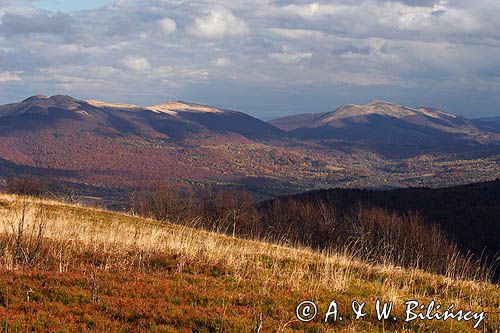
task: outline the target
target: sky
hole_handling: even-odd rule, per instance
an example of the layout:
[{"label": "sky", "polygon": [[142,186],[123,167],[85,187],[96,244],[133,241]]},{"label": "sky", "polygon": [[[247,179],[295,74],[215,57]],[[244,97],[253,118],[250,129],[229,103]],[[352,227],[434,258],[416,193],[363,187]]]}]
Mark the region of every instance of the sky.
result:
[{"label": "sky", "polygon": [[500,116],[500,0],[408,0],[394,1],[372,0],[340,0],[336,1],[310,0],[201,0],[195,1],[173,0],[82,0],[74,1],[0,0],[0,104],[20,101],[31,95],[70,95],[79,99],[93,99],[142,105],[150,105],[172,100],[182,100],[238,110],[265,119],[298,113],[330,111],[343,104],[363,104],[375,99],[389,101],[413,107],[430,106],[468,117]]},{"label": "sky", "polygon": [[27,3],[33,8],[43,9],[51,11],[56,11],[68,12],[95,9],[102,7],[110,3],[110,1],[104,0],[55,0],[45,0],[41,1],[31,1],[31,3]]}]

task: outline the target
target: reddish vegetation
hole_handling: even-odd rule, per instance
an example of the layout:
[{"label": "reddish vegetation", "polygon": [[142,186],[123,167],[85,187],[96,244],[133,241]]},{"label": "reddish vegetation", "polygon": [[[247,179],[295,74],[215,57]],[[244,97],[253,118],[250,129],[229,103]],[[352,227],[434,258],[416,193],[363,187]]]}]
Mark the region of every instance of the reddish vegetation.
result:
[{"label": "reddish vegetation", "polygon": [[107,187],[123,187],[143,186],[159,181],[181,184],[210,182],[250,184],[262,192],[281,192],[301,190],[305,188],[340,186],[392,186],[452,184],[493,179],[498,173],[494,166],[498,163],[498,155],[472,156],[464,158],[451,154],[422,155],[407,159],[389,160],[368,147],[352,142],[300,140],[286,137],[279,129],[249,116],[233,111],[203,112],[189,109],[204,108],[180,103],[188,109],[164,112],[129,107],[97,106],[65,96],[55,96],[51,98],[34,97],[20,103],[0,107],[0,170],[2,174],[36,173],[49,175],[63,181]]},{"label": "reddish vegetation", "polygon": [[[371,332],[383,330],[389,332],[435,332],[439,331],[456,332],[471,331],[471,322],[448,321],[404,322],[404,300],[415,299],[428,303],[433,299],[445,306],[454,302],[458,308],[493,312],[499,295],[498,286],[486,282],[462,280],[430,274],[414,269],[407,270],[388,265],[370,265],[339,254],[316,252],[306,248],[281,246],[262,242],[245,240],[111,212],[22,197],[0,196],[0,226],[4,228],[0,241],[3,250],[0,254],[0,323],[5,331],[70,332],[104,331],[225,332],[262,332],[275,331],[292,332],[340,330],[348,332]],[[320,308],[320,317],[309,323],[299,323],[295,316],[295,306],[304,299],[313,299]],[[377,321],[373,303],[377,298],[395,302],[394,314],[400,321]],[[332,299],[336,299],[345,315],[343,322],[324,323],[322,314]],[[367,303],[367,317],[355,321],[348,307],[353,299]],[[31,247],[29,231],[32,227],[42,226],[41,246]],[[480,327],[486,331],[494,331],[499,322],[497,317],[489,314]],[[32,261],[25,261],[23,254],[28,248],[34,256]]]},{"label": "reddish vegetation", "polygon": [[[98,273],[96,277],[99,289],[95,301],[91,300],[94,286],[92,274],[82,272],[64,273],[32,271],[22,272],[0,272],[2,291],[0,297],[0,315],[3,325],[13,331],[98,331],[102,332],[121,331],[165,331],[170,332],[219,331],[223,328],[232,331],[251,331],[252,314],[251,299],[237,299],[242,290],[235,289],[233,284],[215,271],[211,275],[183,273]],[[273,317],[267,317],[268,325],[272,327]],[[290,301],[294,295],[289,295]]]}]

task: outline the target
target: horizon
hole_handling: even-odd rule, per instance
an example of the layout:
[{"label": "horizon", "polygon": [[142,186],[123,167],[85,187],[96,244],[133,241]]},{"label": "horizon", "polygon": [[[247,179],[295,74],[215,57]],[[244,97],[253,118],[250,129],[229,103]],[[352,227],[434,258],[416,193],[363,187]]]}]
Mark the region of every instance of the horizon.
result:
[{"label": "horizon", "polygon": [[265,0],[254,3],[204,0],[194,4],[187,1],[134,0],[52,1],[0,1],[0,104],[17,102],[42,91],[47,95],[66,94],[83,100],[94,99],[140,105],[158,104],[167,100],[181,100],[240,111],[262,119],[270,119],[294,114],[326,112],[346,103],[362,105],[374,100],[383,100],[401,105],[434,107],[469,118],[500,116],[500,42],[500,27],[495,22],[495,8],[500,9],[500,4],[481,1],[470,3],[461,0],[341,1],[327,2],[323,1]]},{"label": "horizon", "polygon": [[[375,99],[363,104],[348,103],[335,106],[327,111],[318,111],[301,113],[297,113],[278,116],[253,116],[256,118],[266,122],[287,116],[291,116],[303,114],[319,114],[327,112],[333,112],[339,108],[345,106],[353,105],[360,106],[368,105],[377,102],[398,105],[398,106],[416,109],[421,108],[432,108],[431,106],[421,105],[416,105],[412,106],[408,105],[403,105],[389,101]],[[146,109],[157,104],[146,104],[142,105],[130,103],[123,101],[98,100],[94,99],[82,99],[74,96],[61,94],[50,95],[40,94],[34,94],[36,95],[29,96],[18,101],[5,104],[14,104],[23,102],[28,99],[37,97],[44,98],[51,98],[57,96],[63,96],[72,98],[78,101],[90,102],[95,101],[112,104],[131,105]],[[177,102],[196,105],[213,107],[219,109],[226,109],[232,111],[237,111],[241,112],[241,110],[225,108],[221,106],[199,103],[195,101],[177,100],[166,100],[158,104],[167,104],[173,102]],[[489,117],[479,117],[475,118],[469,118],[472,119],[476,119],[487,118]],[[447,112],[447,110],[439,110]]]}]

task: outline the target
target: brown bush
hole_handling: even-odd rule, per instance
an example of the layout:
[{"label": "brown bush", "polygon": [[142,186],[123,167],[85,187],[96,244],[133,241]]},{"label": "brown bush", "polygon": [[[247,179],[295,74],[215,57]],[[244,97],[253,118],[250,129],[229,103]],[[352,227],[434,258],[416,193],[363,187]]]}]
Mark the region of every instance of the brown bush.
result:
[{"label": "brown bush", "polygon": [[478,266],[465,256],[460,253],[457,247],[437,226],[425,224],[421,216],[416,213],[409,213],[403,216],[378,208],[367,208],[359,207],[356,213],[347,217],[345,221],[349,237],[343,244],[349,251],[365,261],[377,263],[388,263],[404,267],[419,268],[432,272],[449,275],[456,274],[455,269],[458,261],[462,264],[462,272],[457,275],[473,276]]},{"label": "brown bush", "polygon": [[342,253],[348,253],[357,258],[372,263],[390,264],[410,268],[419,268],[436,273],[455,277],[484,278],[492,272],[481,264],[481,260],[471,254],[465,255],[460,252],[457,245],[447,237],[445,233],[433,224],[425,223],[422,217],[417,213],[412,212],[402,215],[379,208],[370,208],[359,205],[341,213],[337,213],[335,207],[320,200],[297,200],[289,197],[271,201],[261,207],[263,217],[260,222],[266,237],[278,241],[286,240],[291,243],[304,245],[323,250],[332,249]]},{"label": "brown bush", "polygon": [[148,190],[136,192],[132,195],[131,201],[133,210],[136,214],[157,219],[190,226],[200,227],[209,230],[235,235],[253,236],[257,234],[258,216],[256,202],[250,193],[240,190],[222,190],[211,186],[197,191],[187,191],[180,193],[165,185],[160,185],[155,188]]},{"label": "brown bush", "polygon": [[194,202],[194,208],[193,213],[200,218],[205,228],[215,231],[222,232],[235,236],[236,234],[240,235],[251,236],[258,234],[258,230],[255,228],[258,224],[258,213],[256,207],[256,202],[250,193],[237,189],[229,189],[231,190],[212,188],[206,188],[199,193],[197,198]]},{"label": "brown bush", "polygon": [[131,203],[133,212],[137,214],[162,221],[169,221],[175,223],[180,223],[188,218],[190,213],[189,210],[191,206],[191,193],[186,193],[185,195],[181,195],[173,190],[172,188],[166,185],[159,185],[152,189],[134,192],[131,197]]},{"label": "brown bush", "polygon": [[296,243],[312,247],[325,249],[334,246],[337,242],[338,229],[340,224],[336,215],[334,207],[329,206],[319,202],[313,204],[312,202],[295,200],[291,198],[285,198],[282,200],[274,200],[269,207],[261,208],[262,213],[261,228],[262,232],[269,238],[282,241],[284,240],[292,244]]},{"label": "brown bush", "polygon": [[16,209],[13,215],[6,220],[7,229],[5,231],[3,236],[2,247],[3,252],[11,258],[11,264],[14,266],[35,265],[42,252],[44,240],[44,235],[46,228],[46,216],[45,209],[41,206],[36,207],[36,209],[32,209],[27,202],[23,200],[20,207]]},{"label": "brown bush", "polygon": [[6,189],[8,193],[20,195],[37,196],[45,196],[49,194],[50,188],[49,183],[45,180],[41,178],[33,177],[29,177],[25,178],[13,178],[7,179],[6,183],[7,187]]},{"label": "brown bush", "polygon": [[185,225],[199,227],[217,232],[294,245],[302,245],[321,250],[333,250],[351,255],[362,260],[372,263],[390,264],[410,268],[419,268],[432,272],[456,277],[483,278],[487,271],[473,255],[462,255],[455,243],[448,238],[436,225],[426,223],[419,214],[412,212],[402,215],[380,208],[357,206],[339,213],[333,205],[319,200],[299,200],[289,197],[281,198],[259,205],[248,192],[232,189],[208,188],[180,196],[168,188],[160,186],[154,190],[138,193],[133,196],[134,210],[141,215]]}]

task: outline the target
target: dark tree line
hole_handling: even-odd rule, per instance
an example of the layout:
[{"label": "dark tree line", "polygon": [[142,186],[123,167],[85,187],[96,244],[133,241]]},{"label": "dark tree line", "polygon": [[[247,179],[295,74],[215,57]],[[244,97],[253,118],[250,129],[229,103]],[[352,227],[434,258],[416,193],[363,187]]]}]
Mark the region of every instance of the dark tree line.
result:
[{"label": "dark tree line", "polygon": [[249,237],[257,233],[255,221],[259,220],[257,204],[252,195],[245,191],[237,189],[223,190],[216,188],[195,189],[186,190],[180,193],[171,187],[164,185],[160,185],[152,189],[136,191],[131,195],[131,205],[134,213],[159,220],[182,224],[235,235],[241,235]]},{"label": "dark tree line", "polygon": [[5,184],[5,192],[11,194],[47,198],[52,198],[68,202],[77,202],[77,197],[75,191],[70,187],[66,185],[57,185],[48,178],[33,176],[25,176],[23,177],[11,177],[6,179]]},{"label": "dark tree line", "polygon": [[[498,281],[497,257],[493,251],[499,243],[500,181],[445,189],[403,189],[391,191],[376,191],[340,189],[315,191],[293,196],[285,196],[258,203],[252,194],[240,188],[205,187],[186,189],[180,192],[177,188],[161,185],[148,189],[134,192],[131,196],[131,207],[134,213],[155,219],[252,239],[306,246],[321,250],[332,250],[348,254],[371,263],[386,263],[411,268],[419,268],[432,272],[457,277],[480,278],[490,277]],[[22,195],[54,197],[53,186],[44,179],[32,177],[7,179],[6,188],[9,193]],[[73,191],[61,191],[56,197],[74,201]],[[490,244],[489,251],[481,251]]]},{"label": "dark tree line", "polygon": [[333,250],[350,254],[357,258],[373,263],[385,263],[412,268],[420,268],[432,272],[456,277],[483,278],[493,273],[481,263],[481,258],[475,255],[461,252],[457,244],[435,223],[430,223],[416,210],[400,212],[374,205],[364,204],[360,201],[347,205],[341,205],[317,196],[296,196],[283,197],[259,203],[249,193],[239,189],[224,190],[219,188],[205,188],[201,190],[191,190],[180,194],[165,185],[153,189],[137,192],[132,197],[132,208],[138,214],[160,220],[172,222],[254,239],[261,239],[293,245],[301,245],[323,250]]}]

